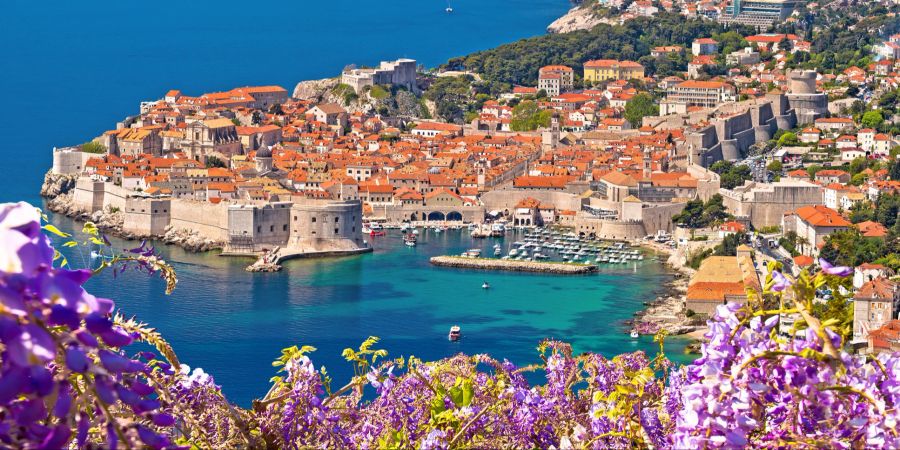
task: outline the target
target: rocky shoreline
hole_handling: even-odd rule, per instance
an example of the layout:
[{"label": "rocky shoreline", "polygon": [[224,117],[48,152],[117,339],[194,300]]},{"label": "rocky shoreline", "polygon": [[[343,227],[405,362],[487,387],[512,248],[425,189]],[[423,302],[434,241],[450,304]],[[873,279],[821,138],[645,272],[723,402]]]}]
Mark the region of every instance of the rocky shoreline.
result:
[{"label": "rocky shoreline", "polygon": [[694,270],[682,264],[679,257],[668,248],[650,243],[644,243],[644,246],[651,249],[659,254],[668,256],[664,263],[673,273],[673,279],[665,283],[656,299],[646,303],[646,307],[634,314],[634,319],[630,320],[629,324],[638,329],[647,329],[651,332],[658,330],[665,330],[671,335],[690,335],[696,338],[702,335],[706,328],[705,321],[696,316],[691,317],[687,316],[684,307],[685,298],[689,282]]},{"label": "rocky shoreline", "polygon": [[155,239],[169,245],[174,245],[180,247],[189,252],[204,252],[223,249],[225,244],[205,237],[194,231],[168,227],[163,235],[141,235],[124,231],[124,214],[119,210],[110,208],[90,213],[77,209],[74,205],[74,189],[76,177],[47,173],[40,194],[47,199],[47,209],[57,214],[61,214],[80,222],[91,222],[108,235],[127,240]]},{"label": "rocky shoreline", "polygon": [[583,4],[575,6],[564,15],[558,18],[547,27],[548,33],[566,33],[579,30],[589,30],[601,23],[605,23],[604,19],[595,16],[593,11],[590,5]]}]

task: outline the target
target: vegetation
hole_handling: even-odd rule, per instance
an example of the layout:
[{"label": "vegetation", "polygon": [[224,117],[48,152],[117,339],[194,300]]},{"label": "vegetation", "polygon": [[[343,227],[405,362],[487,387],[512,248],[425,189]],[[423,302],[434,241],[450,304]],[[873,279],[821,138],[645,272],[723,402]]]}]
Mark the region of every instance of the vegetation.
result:
[{"label": "vegetation", "polygon": [[659,114],[659,107],[655,104],[652,95],[642,92],[633,97],[626,105],[625,110],[625,119],[627,119],[633,128],[637,128],[641,126],[643,118],[647,116],[655,116]]},{"label": "vegetation", "polygon": [[107,151],[106,147],[99,143],[95,141],[90,141],[82,144],[81,149],[82,152],[96,154],[103,154]]},{"label": "vegetation", "polygon": [[510,126],[513,131],[533,131],[540,127],[549,127],[551,120],[551,111],[540,109],[535,101],[530,101],[526,100],[521,102],[513,108]]},{"label": "vegetation", "polygon": [[227,164],[216,156],[209,156],[206,160],[206,168],[227,168]]},{"label": "vegetation", "polygon": [[686,203],[685,208],[672,219],[674,223],[687,228],[704,228],[723,221],[731,217],[726,211],[723,201],[723,197],[719,194],[715,194],[705,203],[699,199],[692,200]]},{"label": "vegetation", "polygon": [[[588,60],[603,58],[641,61],[649,74],[661,72],[660,66],[667,70],[684,70],[684,67],[672,67],[682,61],[673,61],[664,57],[659,59],[659,65],[649,54],[653,47],[663,45],[681,45],[689,48],[694,39],[726,31],[724,27],[716,22],[699,19],[687,19],[677,14],[662,12],[653,18],[637,18],[620,25],[601,24],[590,30],[582,30],[560,34],[550,34],[529,38],[465,56],[451,59],[443,67],[458,70],[471,70],[481,74],[486,82],[499,85],[507,89],[514,84],[535,85],[539,67],[551,64],[561,64],[577,68]],[[732,30],[739,33],[754,34],[751,28],[736,27]]]},{"label": "vegetation", "polygon": [[736,165],[728,161],[722,160],[715,163],[710,166],[710,170],[720,175],[720,187],[727,189],[733,189],[744,184],[745,181],[752,179],[751,169],[745,165]]},{"label": "vegetation", "polygon": [[[464,115],[468,108],[467,106],[471,100],[473,95],[472,84],[473,78],[468,75],[453,77],[440,77],[436,78],[429,88],[423,94],[425,98],[434,102],[436,106],[436,111],[438,118],[453,123],[463,123],[464,119]],[[473,105],[470,109],[477,110]]]}]

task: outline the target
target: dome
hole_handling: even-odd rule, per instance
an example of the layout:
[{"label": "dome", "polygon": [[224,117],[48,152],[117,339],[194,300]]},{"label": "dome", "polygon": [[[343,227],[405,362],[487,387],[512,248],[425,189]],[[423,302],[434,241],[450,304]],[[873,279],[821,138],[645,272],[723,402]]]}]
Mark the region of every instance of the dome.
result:
[{"label": "dome", "polygon": [[270,147],[263,147],[256,152],[255,157],[258,158],[272,158],[272,151]]}]

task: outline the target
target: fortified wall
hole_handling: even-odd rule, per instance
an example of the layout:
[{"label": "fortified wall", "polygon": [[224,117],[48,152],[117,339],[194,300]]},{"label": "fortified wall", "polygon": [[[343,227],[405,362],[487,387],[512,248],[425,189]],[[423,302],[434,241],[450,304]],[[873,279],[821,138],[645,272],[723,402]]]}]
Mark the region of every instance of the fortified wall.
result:
[{"label": "fortified wall", "polygon": [[162,236],[170,229],[188,231],[213,241],[226,243],[226,253],[253,254],[276,247],[285,247],[296,253],[315,253],[338,254],[357,251],[367,248],[362,235],[362,204],[358,201],[324,201],[312,200],[299,203],[286,202],[237,204],[213,203],[184,199],[144,197],[108,182],[94,181],[87,177],[80,177],[75,185],[74,202],[77,210],[87,213],[117,208],[124,212],[123,232],[133,236]]},{"label": "fortified wall", "polygon": [[684,203],[646,204],[627,200],[617,207],[620,215],[618,220],[596,217],[585,211],[579,211],[574,219],[575,232],[581,235],[613,240],[631,240],[640,239],[648,235],[655,234],[659,231],[671,232],[675,229],[671,219],[684,209]]},{"label": "fortified wall", "polygon": [[506,189],[499,189],[486,192],[481,196],[481,200],[484,205],[484,209],[491,211],[506,211],[511,212],[520,201],[526,198],[531,197],[543,203],[553,204],[559,210],[569,210],[580,211],[581,207],[586,201],[582,196],[563,191],[541,190],[528,190],[522,189],[508,188]]},{"label": "fortified wall", "polygon": [[676,162],[683,164],[695,164],[706,167],[720,160],[734,161],[742,158],[753,144],[770,140],[777,130],[786,130],[809,123],[827,114],[828,101],[826,94],[816,92],[816,71],[791,71],[789,75],[789,94],[773,91],[760,98],[734,103],[723,103],[716,107],[689,113],[643,118],[643,124],[657,129],[686,128],[685,139],[676,150]]},{"label": "fortified wall", "polygon": [[732,190],[720,189],[724,206],[735,216],[740,220],[747,220],[756,228],[781,225],[784,214],[803,206],[824,204],[824,194],[821,186],[803,180],[781,180],[774,183],[757,183],[748,181],[743,185]]}]

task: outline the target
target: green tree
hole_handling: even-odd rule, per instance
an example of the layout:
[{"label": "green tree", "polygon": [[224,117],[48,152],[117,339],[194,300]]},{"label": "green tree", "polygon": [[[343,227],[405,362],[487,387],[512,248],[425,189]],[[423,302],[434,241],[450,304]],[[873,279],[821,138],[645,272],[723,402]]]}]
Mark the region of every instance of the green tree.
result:
[{"label": "green tree", "polygon": [[778,139],[778,146],[795,146],[801,144],[796,134],[792,132],[784,132]]},{"label": "green tree", "polygon": [[718,161],[710,166],[710,170],[720,175],[720,185],[722,188],[731,189],[743,185],[744,181],[752,179],[752,174],[750,168],[745,165],[735,165],[728,161]]},{"label": "green tree", "polygon": [[218,157],[214,156],[209,156],[206,161],[206,167],[209,168],[224,168],[228,166],[221,160]]},{"label": "green tree", "polygon": [[862,118],[860,121],[861,125],[868,128],[879,128],[884,121],[881,111],[877,110],[868,111],[862,114]]},{"label": "green tree", "polygon": [[513,131],[533,131],[540,127],[546,127],[550,125],[551,117],[551,112],[546,110],[541,110],[536,102],[532,101],[523,101],[513,108],[510,126]]},{"label": "green tree", "polygon": [[659,112],[659,107],[655,104],[651,95],[643,92],[636,95],[630,100],[627,103],[625,109],[625,117],[629,122],[633,128],[637,128],[641,126],[642,120],[645,116],[656,116]]},{"label": "green tree", "polygon": [[767,167],[768,170],[776,174],[780,174],[782,172],[783,168],[783,163],[779,160],[774,160],[768,164]]}]

